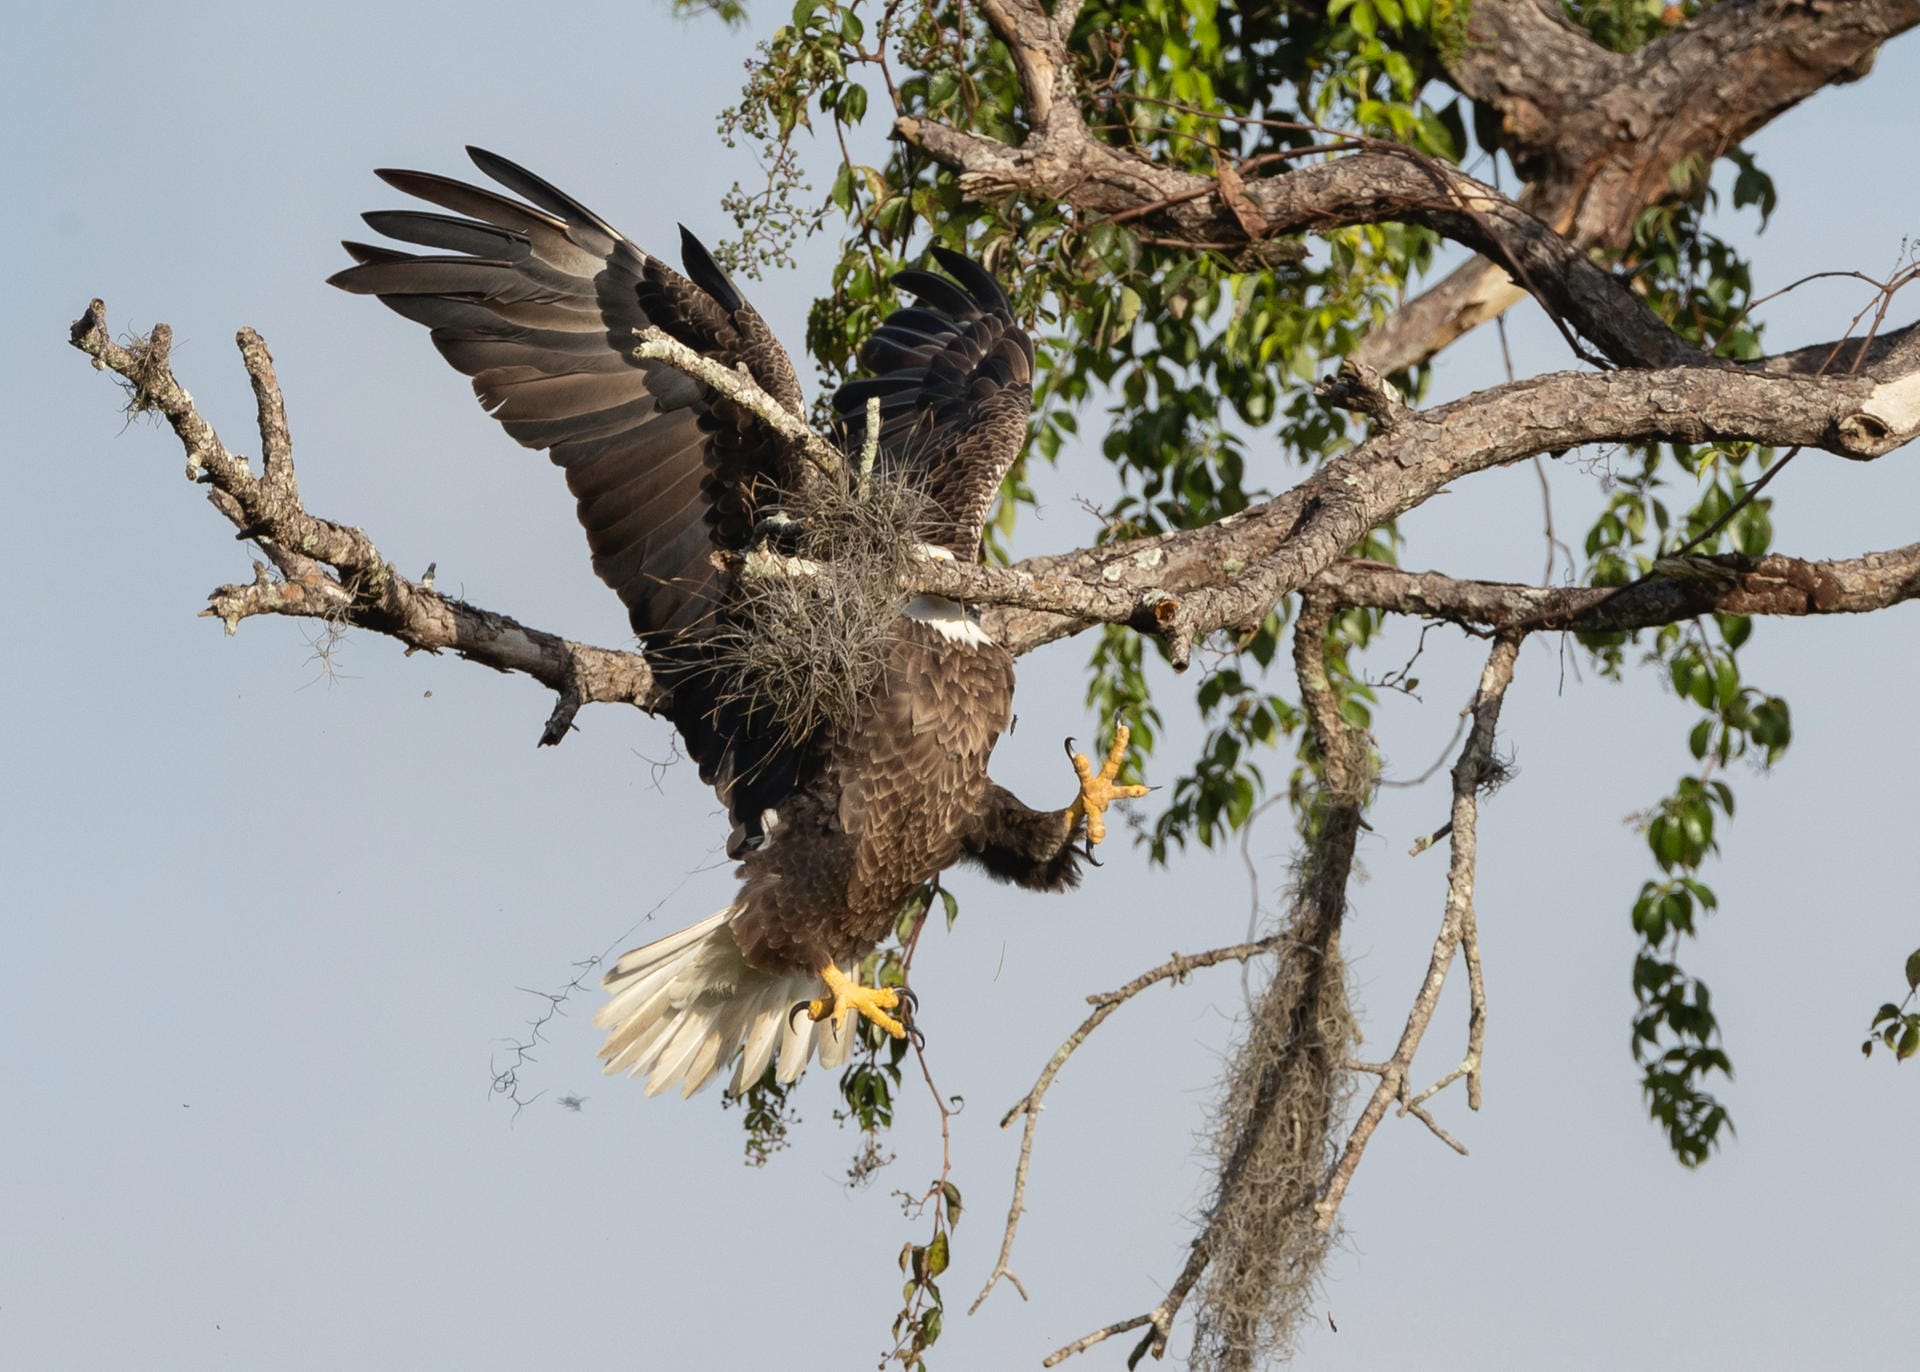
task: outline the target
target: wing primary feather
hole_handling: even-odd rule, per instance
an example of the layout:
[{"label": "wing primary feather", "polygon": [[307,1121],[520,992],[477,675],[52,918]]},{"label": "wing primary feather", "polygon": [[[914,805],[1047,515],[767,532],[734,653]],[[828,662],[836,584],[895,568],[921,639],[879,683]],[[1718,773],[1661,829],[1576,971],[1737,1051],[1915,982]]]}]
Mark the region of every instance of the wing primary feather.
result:
[{"label": "wing primary feather", "polygon": [[[386,247],[367,244],[352,240],[342,240],[341,245],[358,265],[385,264],[412,259],[413,254]],[[328,278],[326,283],[341,289],[352,289],[341,283],[340,278],[347,274],[344,270]]]},{"label": "wing primary feather", "polygon": [[718,303],[731,315],[740,311],[746,303],[729,277],[705,246],[685,225],[679,225],[683,263],[689,279]]},{"label": "wing primary feather", "polygon": [[527,245],[524,236],[516,232],[462,217],[412,210],[385,210],[365,212],[361,219],[377,232],[399,240],[483,258],[502,258],[515,252],[524,253]]},{"label": "wing primary feather", "polygon": [[466,150],[473,163],[489,177],[544,210],[570,224],[584,223],[600,231],[616,242],[624,236],[592,211],[542,178],[506,158],[470,144]]},{"label": "wing primary feather", "polygon": [[520,232],[530,232],[542,228],[563,232],[565,223],[551,215],[490,190],[437,174],[403,169],[385,168],[376,170],[375,175],[394,189],[454,212]]},{"label": "wing primary feather", "polygon": [[1010,323],[1012,318],[1011,305],[999,281],[979,263],[959,252],[934,244],[929,250],[942,268],[967,289],[978,304],[1004,316]]},{"label": "wing primary feather", "polygon": [[980,312],[975,299],[954,282],[944,277],[919,269],[906,269],[892,276],[892,284],[911,293],[920,300],[958,318],[965,318]]}]

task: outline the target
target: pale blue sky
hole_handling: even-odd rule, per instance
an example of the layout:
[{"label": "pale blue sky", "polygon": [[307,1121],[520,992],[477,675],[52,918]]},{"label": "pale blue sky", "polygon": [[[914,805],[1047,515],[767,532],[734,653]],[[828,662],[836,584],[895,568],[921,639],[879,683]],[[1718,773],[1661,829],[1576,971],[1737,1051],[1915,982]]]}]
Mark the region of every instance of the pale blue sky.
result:
[{"label": "pale blue sky", "polygon": [[[719,143],[711,114],[733,98],[751,40],[628,5],[55,6],[18,18],[0,64],[1,139],[11,180],[0,551],[11,600],[0,859],[10,890],[0,936],[0,1366],[39,1369],[508,1369],[543,1363],[844,1369],[876,1360],[898,1293],[894,1254],[923,1233],[889,1195],[938,1169],[934,1112],[910,1080],[890,1170],[864,1192],[839,1183],[855,1137],[834,1127],[831,1082],[806,1080],[795,1146],[759,1172],[740,1166],[738,1116],[598,1078],[583,996],[527,1079],[550,1094],[518,1119],[487,1093],[489,1056],[581,958],[674,928],[724,904],[723,822],[687,767],[653,780],[666,726],[601,706],[559,750],[533,747],[551,702],[534,685],[354,634],[323,682],[296,623],[250,621],[232,641],[194,614],[211,586],[247,576],[248,554],[185,482],[171,436],[119,418],[116,389],[64,345],[66,324],[99,294],[116,328],[171,322],[177,372],[235,448],[256,448],[233,330],[259,327],[280,364],[309,508],[365,527],[394,561],[480,603],[590,641],[624,642],[622,610],[592,577],[558,475],[501,436],[412,325],[323,286],[360,211],[397,201],[368,171],[387,164],[463,173],[462,144],[490,145],[567,187],[642,243],[671,248],[676,221],[720,237],[719,195],[751,165]],[[1375,1138],[1344,1212],[1350,1232],[1302,1366],[1834,1368],[1900,1364],[1914,1349],[1920,1068],[1860,1060],[1857,1042],[1919,935],[1913,608],[1860,621],[1762,623],[1748,656],[1751,679],[1794,702],[1797,743],[1773,777],[1739,777],[1741,810],[1711,876],[1724,904],[1688,960],[1711,983],[1740,1077],[1726,1092],[1741,1132],[1701,1173],[1680,1171],[1644,1115],[1628,1050],[1631,897],[1650,865],[1628,820],[1681,770],[1688,713],[1646,672],[1617,687],[1562,675],[1552,642],[1528,645],[1503,725],[1521,775],[1485,808],[1479,905],[1491,1002],[1485,1110],[1437,1102],[1470,1158],[1392,1119]],[[1167,957],[1244,936],[1248,894],[1238,855],[1196,855],[1157,873],[1119,846],[1077,896],[1038,898],[958,876],[964,919],[923,948],[916,979],[940,1087],[970,1102],[956,1123],[954,1176],[966,1192],[937,1367],[1031,1366],[1060,1342],[1152,1305],[1180,1265],[1205,1182],[1196,1141],[1239,1005],[1239,978],[1222,969],[1128,1005],[1077,1056],[1049,1097],[1016,1264],[1033,1302],[1005,1290],[964,1318],[997,1248],[1017,1139],[995,1125],[1098,992]],[[1861,167],[1913,133],[1920,40],[1904,39],[1865,83],[1824,93],[1754,142],[1783,206],[1754,253],[1763,290],[1817,268],[1887,269],[1920,224],[1912,185]],[[1380,799],[1346,942],[1373,1046],[1395,1034],[1439,918],[1444,857],[1404,855],[1445,809],[1444,778]],[[1776,487],[1782,548],[1838,556],[1920,537],[1920,476],[1906,451],[1865,467],[1810,452]],[[1527,469],[1475,478],[1409,520],[1413,563],[1520,579],[1538,571],[1537,488]],[[1001,747],[995,774],[1038,804],[1068,793],[1060,736],[1092,736],[1072,643],[1023,662],[1018,732]],[[1395,698],[1380,711],[1381,745],[1401,775],[1437,756],[1477,673],[1478,648],[1431,635],[1419,703]],[[1019,536],[1028,552],[1083,543],[1106,477],[1087,453],[1040,479],[1047,508]],[[1836,335],[1863,301],[1844,283],[1808,288],[1767,311],[1778,347]],[[794,345],[828,255],[819,242],[754,297]],[[1564,460],[1552,477],[1562,530],[1580,529],[1599,496],[1592,463]],[[1559,338],[1524,310],[1513,332],[1523,370],[1566,365]],[[1434,1077],[1458,1056],[1465,1008],[1449,996],[1419,1068]],[[1447,358],[1448,394],[1495,378],[1490,332]],[[1282,822],[1255,839],[1273,885],[1288,856]],[[1195,731],[1176,708],[1165,773]],[[1124,1342],[1081,1365],[1121,1366]]]}]

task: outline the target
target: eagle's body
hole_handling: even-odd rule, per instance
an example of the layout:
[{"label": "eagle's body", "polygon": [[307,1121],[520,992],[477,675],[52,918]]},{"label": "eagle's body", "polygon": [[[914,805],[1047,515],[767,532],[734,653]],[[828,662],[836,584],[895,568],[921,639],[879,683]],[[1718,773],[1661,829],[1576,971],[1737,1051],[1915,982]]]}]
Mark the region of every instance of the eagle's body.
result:
[{"label": "eagle's body", "polygon": [[731,929],[749,965],[770,970],[816,971],[828,962],[855,963],[886,936],[907,899],[917,887],[960,859],[972,819],[986,808],[989,792],[987,764],[996,740],[1009,721],[1013,684],[1012,658],[955,609],[953,618],[900,618],[881,690],[857,726],[827,749],[821,770],[780,807],[765,844],[745,854],[740,867],[744,879]]},{"label": "eagle's body", "polygon": [[[624,600],[688,752],[731,812],[743,886],[728,909],[622,957],[606,978],[607,1070],[647,1075],[649,1093],[680,1083],[688,1095],[733,1061],[732,1091],[755,1083],[771,1065],[790,1082],[817,1049],[827,1065],[845,1058],[855,1010],[896,1034],[895,993],[856,986],[843,972],[884,939],[912,891],[962,857],[1020,885],[1057,890],[1077,880],[1076,836],[1112,794],[1123,738],[1098,777],[1078,758],[1083,796],[1061,811],[1033,811],[987,778],[988,757],[1010,718],[1014,664],[961,605],[925,596],[899,607],[855,711],[797,729],[736,680],[753,669],[722,648],[739,640],[747,614],[726,557],[760,546],[810,479],[799,447],[692,375],[634,354],[636,332],[651,327],[751,378],[793,416],[803,403],[788,355],[704,249],[683,230],[684,276],[638,248],[573,199],[504,159],[470,149],[478,166],[525,201],[420,172],[381,172],[386,181],[459,216],[395,210],[366,216],[377,230],[451,255],[425,255],[348,243],[358,264],[332,279],[421,323],[511,435],[564,468],[600,575]],[[990,505],[1025,440],[1034,354],[993,277],[964,257],[934,249],[949,278],[912,270],[896,279],[922,302],[892,315],[861,351],[874,376],[845,384],[833,398],[847,450],[860,451],[870,399],[880,399],[875,480],[900,483],[918,502],[909,536],[933,555],[975,559]]]}]

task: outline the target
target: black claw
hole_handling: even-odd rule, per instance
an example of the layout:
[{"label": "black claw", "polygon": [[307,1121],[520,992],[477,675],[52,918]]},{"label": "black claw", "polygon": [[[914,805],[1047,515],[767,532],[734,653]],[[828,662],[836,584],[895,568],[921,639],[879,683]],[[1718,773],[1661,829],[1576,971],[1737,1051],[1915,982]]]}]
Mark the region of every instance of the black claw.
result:
[{"label": "black claw", "polygon": [[1065,739],[1064,746],[1066,753],[1070,759],[1074,757],[1076,753],[1076,740],[1070,736]]},{"label": "black claw", "polygon": [[908,1040],[916,1050],[924,1051],[926,1044],[926,1035],[915,1025],[909,1022],[904,1025],[907,1032],[906,1036]]},{"label": "black claw", "polygon": [[792,1007],[787,1018],[787,1029],[792,1030],[795,1016],[804,1013],[811,1015],[811,1001],[799,1001]]},{"label": "black claw", "polygon": [[918,1004],[917,994],[904,984],[895,989],[900,999],[898,1009],[902,1012],[899,1017],[904,1021],[910,1021],[917,1012]]}]

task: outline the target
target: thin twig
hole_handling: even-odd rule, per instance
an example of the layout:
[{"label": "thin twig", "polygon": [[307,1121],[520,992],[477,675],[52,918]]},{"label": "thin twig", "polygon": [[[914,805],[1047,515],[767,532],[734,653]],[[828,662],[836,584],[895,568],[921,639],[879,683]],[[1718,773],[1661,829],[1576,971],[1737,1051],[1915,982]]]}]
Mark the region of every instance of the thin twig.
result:
[{"label": "thin twig", "polygon": [[1031,1090],[1007,1111],[1000,1122],[1003,1129],[1024,1113],[1026,1117],[1015,1173],[1013,1191],[998,1258],[984,1285],[969,1308],[969,1314],[977,1310],[1003,1276],[1010,1281],[1025,1300],[1028,1294],[1008,1264],[1026,1195],[1032,1151],[1044,1095],[1069,1058],[1115,1010],[1147,988],[1162,981],[1183,979],[1191,971],[1229,961],[1243,962],[1273,950],[1283,939],[1279,934],[1268,938],[1191,954],[1174,954],[1168,961],[1144,973],[1115,990],[1086,997],[1095,1010],[1066,1038],[1043,1068]]},{"label": "thin twig", "polygon": [[[1493,745],[1501,704],[1512,678],[1520,637],[1509,634],[1498,638],[1487,660],[1472,706],[1472,729],[1453,771],[1453,799],[1450,826],[1451,855],[1444,916],[1431,953],[1428,970],[1411,1007],[1402,1034],[1328,1179],[1317,1207],[1321,1229],[1330,1228],[1368,1142],[1390,1105],[1405,1098],[1405,1086],[1416,1052],[1438,1004],[1449,968],[1471,919],[1475,871],[1478,795],[1493,765]],[[1470,1067],[1464,1064],[1459,1074],[1478,1074],[1478,1064],[1470,1026]],[[1417,1099],[1406,1106],[1410,1110],[1421,1103]]]}]

